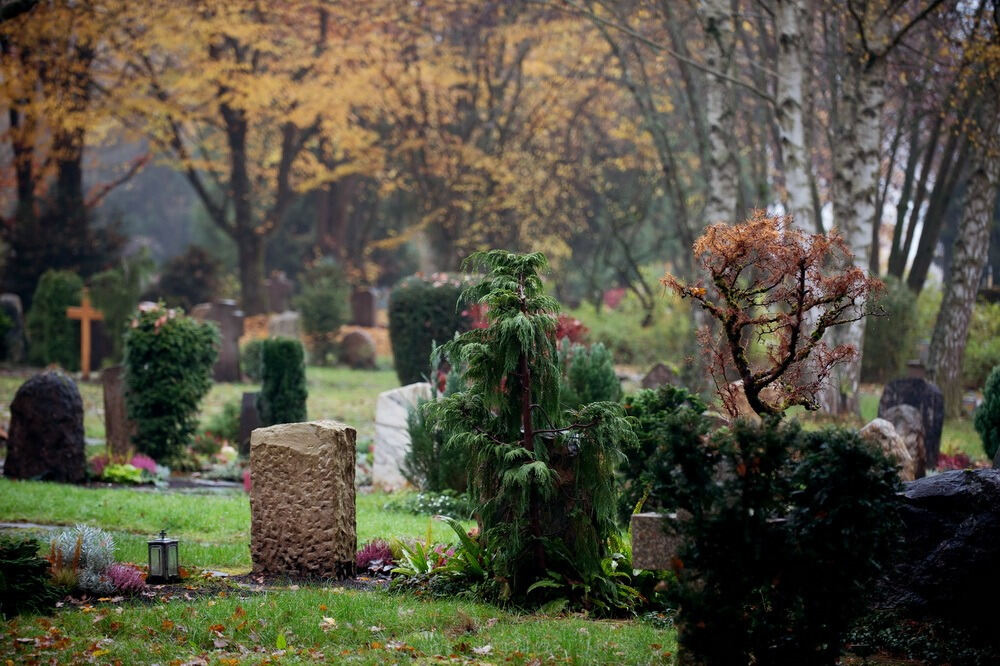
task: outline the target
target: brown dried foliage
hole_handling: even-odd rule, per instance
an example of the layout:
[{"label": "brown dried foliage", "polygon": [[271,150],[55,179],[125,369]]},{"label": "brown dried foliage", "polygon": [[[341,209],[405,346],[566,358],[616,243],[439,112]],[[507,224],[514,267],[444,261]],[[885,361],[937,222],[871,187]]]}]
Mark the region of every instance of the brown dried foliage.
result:
[{"label": "brown dried foliage", "polygon": [[[710,357],[709,367],[719,396],[730,415],[737,416],[740,381],[749,406],[759,415],[780,414],[795,404],[817,410],[816,396],[833,367],[854,357],[858,351],[846,344],[831,348],[822,341],[824,333],[832,327],[856,321],[872,312],[865,309],[872,296],[882,288],[882,283],[854,265],[847,244],[837,235],[811,235],[792,227],[790,217],[769,216],[759,209],[744,223],[734,226],[719,224],[710,226],[694,245],[695,260],[708,275],[709,283],[685,284],[668,273],[661,281],[684,298],[691,298],[716,320],[719,325],[699,331],[699,338]],[[765,358],[754,358],[749,349],[759,342]]]}]

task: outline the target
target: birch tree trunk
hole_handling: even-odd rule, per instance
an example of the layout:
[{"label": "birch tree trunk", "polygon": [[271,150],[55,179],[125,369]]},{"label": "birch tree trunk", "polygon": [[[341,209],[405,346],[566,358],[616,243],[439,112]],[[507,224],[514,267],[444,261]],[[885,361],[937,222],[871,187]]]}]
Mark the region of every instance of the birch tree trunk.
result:
[{"label": "birch tree trunk", "polygon": [[803,117],[805,63],[801,31],[805,13],[801,0],[778,0],[775,14],[778,40],[776,115],[778,123],[786,193],[785,204],[787,213],[792,215],[796,226],[808,233],[814,233],[816,228],[813,212],[809,173],[809,164]]},{"label": "birch tree trunk", "polygon": [[1000,187],[1000,158],[987,147],[999,145],[998,127],[994,118],[991,139],[976,141],[968,182],[966,199],[955,242],[951,277],[946,284],[929,351],[929,377],[942,389],[947,417],[959,416],[962,390],[961,374],[963,357],[967,339],[970,318],[987,258],[995,205]]},{"label": "birch tree trunk", "polygon": [[[868,254],[876,209],[876,200],[880,178],[880,162],[879,158],[882,114],[885,101],[885,81],[886,63],[884,57],[868,53],[857,44],[858,36],[848,36],[846,79],[842,88],[840,123],[835,133],[833,199],[834,223],[850,248],[855,265],[867,271],[869,260]],[[835,367],[827,385],[819,396],[822,410],[833,414],[859,413],[858,396],[861,367],[861,353],[864,334],[864,318],[833,330],[831,344],[849,344],[858,352],[854,360]],[[873,28],[877,43],[882,41],[888,32],[887,20],[883,15]]]},{"label": "birch tree trunk", "polygon": [[[725,78],[709,73],[706,78],[706,122],[709,134],[708,177],[704,218],[708,224],[720,222],[732,223],[736,221],[739,180],[736,159],[730,148],[732,134],[731,129],[734,118],[733,103],[729,82]],[[731,76],[733,71],[734,25],[735,16],[728,0],[702,0],[699,7],[699,15],[704,29],[706,66],[725,76]]]}]

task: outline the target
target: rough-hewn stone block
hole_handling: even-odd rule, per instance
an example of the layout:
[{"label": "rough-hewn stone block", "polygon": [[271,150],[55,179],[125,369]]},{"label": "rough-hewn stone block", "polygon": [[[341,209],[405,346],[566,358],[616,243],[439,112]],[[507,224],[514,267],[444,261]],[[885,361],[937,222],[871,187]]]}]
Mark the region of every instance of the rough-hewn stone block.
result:
[{"label": "rough-hewn stone block", "polygon": [[671,563],[681,545],[681,539],[676,536],[672,536],[665,531],[665,521],[675,520],[670,515],[649,512],[645,513],[634,514],[631,519],[632,547],[632,565],[634,569],[659,570],[666,570],[671,568]]},{"label": "rough-hewn stone block", "polygon": [[251,437],[251,550],[254,572],[323,578],[339,578],[352,575],[357,544],[355,502],[355,429],[336,421],[316,421],[303,423],[283,424],[254,430]]}]

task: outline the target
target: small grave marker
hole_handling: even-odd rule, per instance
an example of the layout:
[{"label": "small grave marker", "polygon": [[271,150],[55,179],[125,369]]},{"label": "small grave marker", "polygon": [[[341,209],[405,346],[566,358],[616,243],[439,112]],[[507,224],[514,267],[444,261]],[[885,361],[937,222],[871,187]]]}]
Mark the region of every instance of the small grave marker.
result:
[{"label": "small grave marker", "polygon": [[88,381],[91,363],[91,323],[95,321],[103,321],[104,317],[102,313],[91,306],[88,289],[84,289],[82,294],[81,305],[67,308],[66,313],[68,318],[80,321],[81,329],[81,348],[80,352],[82,378]]}]

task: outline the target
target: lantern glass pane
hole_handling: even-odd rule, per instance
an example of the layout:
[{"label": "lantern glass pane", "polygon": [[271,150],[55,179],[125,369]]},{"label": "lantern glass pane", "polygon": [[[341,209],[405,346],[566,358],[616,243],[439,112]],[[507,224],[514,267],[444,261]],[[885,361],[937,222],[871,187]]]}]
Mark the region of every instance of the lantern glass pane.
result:
[{"label": "lantern glass pane", "polygon": [[150,565],[149,575],[155,577],[163,577],[163,570],[161,558],[161,547],[158,545],[150,545],[149,552],[149,567]]},{"label": "lantern glass pane", "polygon": [[166,572],[168,576],[174,577],[178,575],[178,546],[175,542],[167,545],[166,550]]}]

